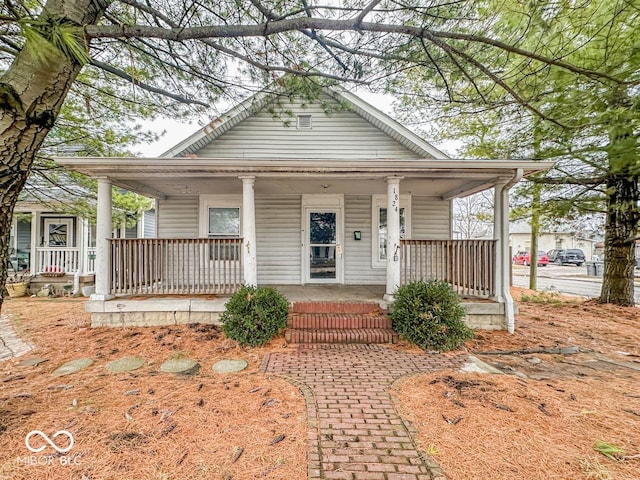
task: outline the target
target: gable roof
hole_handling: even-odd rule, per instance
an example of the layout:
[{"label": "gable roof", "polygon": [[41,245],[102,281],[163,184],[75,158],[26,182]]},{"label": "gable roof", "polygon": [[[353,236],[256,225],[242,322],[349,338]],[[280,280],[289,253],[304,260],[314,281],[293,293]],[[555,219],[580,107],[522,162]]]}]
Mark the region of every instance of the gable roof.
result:
[{"label": "gable roof", "polygon": [[[330,87],[323,87],[324,92],[341,104],[345,104],[349,110],[356,114],[412,152],[418,157],[444,160],[449,158],[446,154],[427,142],[392,118],[361,98],[341,87],[334,86]],[[185,156],[192,154],[233,128],[252,115],[257,114],[271,102],[284,93],[266,89],[248,98],[227,112],[162,154],[160,158],[172,158]]]}]

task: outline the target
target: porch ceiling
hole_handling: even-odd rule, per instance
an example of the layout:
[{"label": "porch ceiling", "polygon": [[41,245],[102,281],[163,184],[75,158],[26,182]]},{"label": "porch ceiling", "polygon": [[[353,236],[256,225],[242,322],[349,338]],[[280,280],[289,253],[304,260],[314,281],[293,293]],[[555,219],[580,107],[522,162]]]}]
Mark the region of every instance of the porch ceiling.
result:
[{"label": "porch ceiling", "polygon": [[93,177],[107,177],[115,184],[132,191],[157,198],[172,196],[207,194],[241,194],[242,183],[238,176],[251,175],[256,177],[255,194],[302,194],[325,193],[350,194],[386,194],[386,176],[402,176],[401,193],[433,196],[447,199],[465,196],[491,187],[497,182],[511,179],[519,168],[525,175],[550,168],[552,163],[521,160],[431,160],[423,159],[395,161],[384,159],[345,161],[330,159],[299,160],[180,158],[83,158],[70,157],[55,159],[59,164]]}]

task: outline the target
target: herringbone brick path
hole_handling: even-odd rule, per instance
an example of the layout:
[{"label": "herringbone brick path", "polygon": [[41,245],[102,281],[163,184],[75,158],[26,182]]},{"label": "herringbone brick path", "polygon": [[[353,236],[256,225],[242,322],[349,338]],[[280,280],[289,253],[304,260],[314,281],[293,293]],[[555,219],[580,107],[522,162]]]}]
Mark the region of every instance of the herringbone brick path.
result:
[{"label": "herringbone brick path", "polygon": [[305,394],[309,424],[309,460],[308,479],[377,480],[430,480],[446,478],[440,468],[426,453],[418,451],[413,440],[416,431],[398,415],[389,392],[391,385],[402,376],[423,372],[430,372],[448,368],[459,368],[466,360],[466,355],[454,355],[411,353],[381,345],[335,345],[301,345],[293,348],[290,353],[274,353],[266,356],[262,366],[264,371],[281,375],[298,385]]}]

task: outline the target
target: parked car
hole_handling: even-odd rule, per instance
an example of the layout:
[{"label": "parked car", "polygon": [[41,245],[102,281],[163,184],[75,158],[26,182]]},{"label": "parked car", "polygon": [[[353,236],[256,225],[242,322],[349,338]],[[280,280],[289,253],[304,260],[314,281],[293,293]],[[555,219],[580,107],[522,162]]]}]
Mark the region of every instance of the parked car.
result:
[{"label": "parked car", "polygon": [[553,249],[555,250],[550,250],[547,254],[549,261],[554,263],[557,265],[574,264],[579,267],[585,262],[585,257],[584,252],[580,249]]},{"label": "parked car", "polygon": [[[513,264],[524,265],[526,266],[531,264],[530,257],[530,252],[523,251],[516,253],[513,258]],[[549,259],[547,255],[544,251],[538,251],[538,259],[537,266],[545,266],[549,263]]]}]

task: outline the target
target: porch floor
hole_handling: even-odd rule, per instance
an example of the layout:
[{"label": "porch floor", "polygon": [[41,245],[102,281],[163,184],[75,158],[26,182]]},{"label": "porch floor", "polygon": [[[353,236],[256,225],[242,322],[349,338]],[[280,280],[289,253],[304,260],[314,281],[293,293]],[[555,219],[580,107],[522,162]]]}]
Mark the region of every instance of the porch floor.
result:
[{"label": "porch floor", "polygon": [[[192,323],[209,323],[218,324],[220,315],[224,310],[228,296],[206,295],[160,295],[156,296],[119,296],[107,301],[89,300],[86,305],[86,310],[91,313],[93,327],[106,326],[116,327],[170,325]],[[306,301],[325,302],[367,302],[376,303],[385,309],[389,305],[383,298],[385,287],[381,285],[324,285],[274,285],[291,303]],[[466,323],[472,328],[491,329],[506,329],[504,304],[485,299],[464,299],[463,303],[467,311]]]},{"label": "porch floor", "polygon": [[385,286],[381,285],[342,285],[325,284],[321,285],[272,285],[291,302],[312,301],[321,302],[325,301],[338,302],[366,302],[377,303],[386,308],[387,304],[383,299],[385,291]]}]

